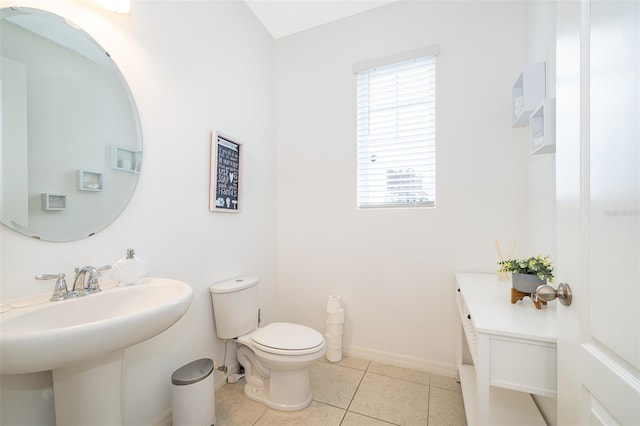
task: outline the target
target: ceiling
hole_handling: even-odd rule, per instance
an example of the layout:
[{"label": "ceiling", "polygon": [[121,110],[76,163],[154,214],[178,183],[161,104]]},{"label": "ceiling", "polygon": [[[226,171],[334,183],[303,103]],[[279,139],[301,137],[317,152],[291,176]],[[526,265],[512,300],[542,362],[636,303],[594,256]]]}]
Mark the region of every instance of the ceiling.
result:
[{"label": "ceiling", "polygon": [[245,0],[246,3],[275,39],[283,37],[315,27],[391,3],[397,0]]}]

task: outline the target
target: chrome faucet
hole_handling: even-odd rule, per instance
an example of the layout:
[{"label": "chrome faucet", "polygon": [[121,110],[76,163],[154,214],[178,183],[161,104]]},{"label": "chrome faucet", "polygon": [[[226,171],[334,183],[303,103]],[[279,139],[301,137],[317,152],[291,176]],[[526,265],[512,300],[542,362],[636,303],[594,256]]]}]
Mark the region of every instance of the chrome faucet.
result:
[{"label": "chrome faucet", "polygon": [[101,275],[100,271],[110,269],[112,265],[105,265],[100,267],[86,266],[82,268],[75,268],[75,277],[73,286],[71,291],[68,290],[64,273],[54,274],[40,274],[34,277],[37,280],[42,280],[57,279],[53,294],[50,301],[59,301],[74,297],[80,297],[87,294],[96,293],[101,291],[98,279]]},{"label": "chrome faucet", "polygon": [[[86,266],[82,268],[75,267],[75,271],[76,275],[75,276],[74,283],[72,288],[72,292],[75,297],[80,297],[90,293],[89,289],[91,285],[94,290],[91,292],[96,292],[100,291],[97,279],[101,274],[95,267],[91,266]],[[89,274],[89,278],[87,281],[86,275]]]},{"label": "chrome faucet", "polygon": [[86,266],[82,268],[75,268],[76,275],[73,283],[72,293],[76,298],[88,294],[96,293],[101,291],[98,280],[101,275],[100,270],[110,269],[112,265],[106,265],[98,268],[91,266]]}]

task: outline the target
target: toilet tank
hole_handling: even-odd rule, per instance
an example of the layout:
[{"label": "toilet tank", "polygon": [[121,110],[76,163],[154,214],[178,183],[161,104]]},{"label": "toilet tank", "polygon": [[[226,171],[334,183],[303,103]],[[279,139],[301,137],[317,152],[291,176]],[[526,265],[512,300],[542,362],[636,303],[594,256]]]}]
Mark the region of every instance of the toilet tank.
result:
[{"label": "toilet tank", "polygon": [[257,277],[240,277],[235,279],[230,280],[211,285],[210,290],[212,300],[216,331],[217,335],[220,339],[230,339],[238,337],[255,329],[258,325],[259,306],[258,295],[258,283],[259,281]]}]

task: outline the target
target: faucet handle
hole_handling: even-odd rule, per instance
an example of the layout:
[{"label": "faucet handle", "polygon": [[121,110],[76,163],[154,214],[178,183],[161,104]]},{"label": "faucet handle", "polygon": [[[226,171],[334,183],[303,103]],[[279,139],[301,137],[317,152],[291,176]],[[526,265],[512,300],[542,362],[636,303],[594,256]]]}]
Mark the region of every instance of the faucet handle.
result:
[{"label": "faucet handle", "polygon": [[35,279],[38,280],[60,279],[66,278],[64,273],[59,273],[57,274],[39,274],[35,276]]},{"label": "faucet handle", "polygon": [[69,297],[69,293],[68,291],[64,273],[57,274],[40,274],[35,276],[35,280],[42,280],[57,279],[54,289],[54,291],[50,299],[52,301],[60,301],[65,299]]}]

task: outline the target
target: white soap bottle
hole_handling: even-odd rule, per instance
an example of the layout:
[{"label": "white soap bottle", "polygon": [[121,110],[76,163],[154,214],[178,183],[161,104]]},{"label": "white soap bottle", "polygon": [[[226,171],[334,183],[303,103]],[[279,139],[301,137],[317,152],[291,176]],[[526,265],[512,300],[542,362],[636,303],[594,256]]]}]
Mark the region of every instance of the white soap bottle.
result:
[{"label": "white soap bottle", "polygon": [[120,286],[125,286],[135,284],[137,283],[148,274],[148,268],[146,262],[142,259],[135,256],[134,249],[130,248],[126,251],[126,256],[115,263],[112,268],[112,277],[118,281]]}]

